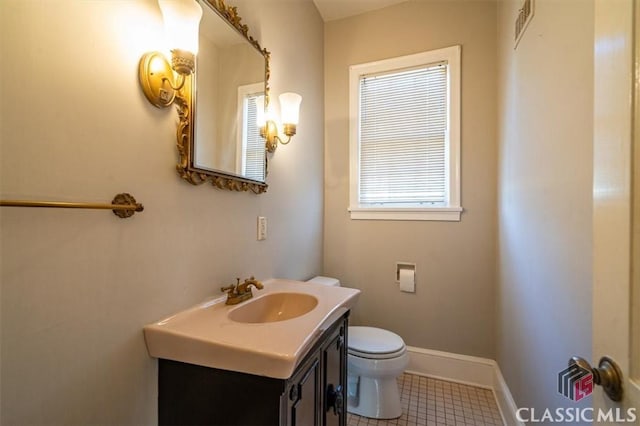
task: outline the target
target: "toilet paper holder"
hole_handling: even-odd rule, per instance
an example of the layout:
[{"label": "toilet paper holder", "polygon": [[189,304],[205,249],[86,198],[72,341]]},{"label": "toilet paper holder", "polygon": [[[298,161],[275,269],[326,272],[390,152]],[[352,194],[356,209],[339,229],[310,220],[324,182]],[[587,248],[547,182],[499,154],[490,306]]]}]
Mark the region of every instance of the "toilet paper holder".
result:
[{"label": "toilet paper holder", "polygon": [[416,267],[415,263],[401,262],[396,262],[396,281],[399,285],[400,292],[411,293],[415,293],[416,277]]},{"label": "toilet paper holder", "polygon": [[405,262],[396,262],[395,264],[396,268],[395,273],[396,278],[395,282],[399,284],[400,282],[400,272],[402,269],[407,270],[412,270],[415,276],[416,270],[416,265],[415,263]]}]

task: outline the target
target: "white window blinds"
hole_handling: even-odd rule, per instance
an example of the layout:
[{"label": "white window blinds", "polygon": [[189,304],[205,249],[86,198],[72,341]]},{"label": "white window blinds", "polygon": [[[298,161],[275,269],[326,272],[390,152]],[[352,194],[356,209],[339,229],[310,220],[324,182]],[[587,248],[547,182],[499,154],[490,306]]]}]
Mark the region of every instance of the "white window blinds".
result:
[{"label": "white window blinds", "polygon": [[359,204],[364,205],[382,204],[387,206],[440,205],[447,203],[447,170],[448,66],[445,62],[413,69],[375,75],[364,75],[360,77],[359,174]]},{"label": "white window blinds", "polygon": [[246,95],[244,101],[243,152],[243,166],[242,173],[245,177],[261,181],[265,181],[265,149],[264,140],[260,135],[257,123],[257,115],[256,98],[263,93]]}]

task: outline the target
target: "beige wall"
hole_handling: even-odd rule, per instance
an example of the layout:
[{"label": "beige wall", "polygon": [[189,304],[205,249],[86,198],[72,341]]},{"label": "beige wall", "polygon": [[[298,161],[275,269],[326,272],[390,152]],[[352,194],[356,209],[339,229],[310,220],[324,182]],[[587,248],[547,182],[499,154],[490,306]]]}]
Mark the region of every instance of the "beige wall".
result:
[{"label": "beige wall", "polygon": [[[298,134],[290,145],[278,149],[270,164],[269,191],[262,195],[221,191],[208,186],[196,187],[181,180],[176,173],[175,110],[158,110],[146,101],[137,82],[137,64],[142,52],[161,47],[153,39],[161,35],[161,18],[156,1],[54,1],[8,0],[0,2],[1,97],[1,198],[47,199],[77,201],[107,201],[120,191],[129,191],[146,207],[144,212],[124,221],[105,211],[1,208],[1,260],[1,420],[5,425],[48,424],[154,424],[156,420],[156,361],[148,357],[142,334],[142,326],[218,293],[220,285],[254,273],[260,279],[279,276],[303,279],[322,270],[323,24],[311,1],[238,1],[239,11],[255,36],[272,52],[272,89],[275,94],[291,90],[304,96]],[[256,242],[256,216],[269,218],[269,239]]]},{"label": "beige wall", "polygon": [[[354,312],[354,323],[384,327],[400,334],[409,345],[477,356],[494,357],[496,190],[496,3],[480,1],[412,1],[351,18],[328,22],[325,26],[325,220],[324,274],[339,277],[345,285],[364,290]],[[460,222],[351,221],[349,215],[348,66],[450,46],[462,44],[462,137],[461,142],[462,204],[465,209]],[[415,294],[401,293],[394,281],[396,260],[417,263],[417,289]]]},{"label": "beige wall", "polygon": [[556,391],[557,373],[564,369],[570,356],[579,355],[591,360],[592,277],[591,273],[592,225],[593,63],[593,2],[584,0],[536,0],[534,16],[516,51],[511,40],[514,20],[521,3],[517,1],[499,2],[499,49],[500,53],[499,94],[499,293],[497,359],[517,404],[524,407],[534,407],[540,413],[546,408],[576,405]]}]

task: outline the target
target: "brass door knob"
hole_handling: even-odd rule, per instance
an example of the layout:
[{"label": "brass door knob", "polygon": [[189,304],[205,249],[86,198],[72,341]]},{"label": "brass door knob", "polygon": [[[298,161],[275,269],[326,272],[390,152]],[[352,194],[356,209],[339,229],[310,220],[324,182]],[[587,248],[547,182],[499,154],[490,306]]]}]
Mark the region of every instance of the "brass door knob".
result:
[{"label": "brass door knob", "polygon": [[587,360],[580,357],[572,357],[569,361],[568,366],[576,365],[592,374],[594,383],[603,387],[605,393],[612,401],[621,401],[623,397],[623,375],[621,370],[615,361],[609,357],[605,356],[600,359],[600,360],[597,368],[592,368]]}]

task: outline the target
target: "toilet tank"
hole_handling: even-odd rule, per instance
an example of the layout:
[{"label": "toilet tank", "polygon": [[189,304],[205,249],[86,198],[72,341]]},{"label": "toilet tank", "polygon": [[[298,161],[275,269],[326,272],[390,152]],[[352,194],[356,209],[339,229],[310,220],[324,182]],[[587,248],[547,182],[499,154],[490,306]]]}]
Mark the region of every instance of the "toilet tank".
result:
[{"label": "toilet tank", "polygon": [[338,279],[330,277],[321,276],[317,276],[307,281],[308,282],[324,285],[329,286],[335,286],[339,287],[340,286],[340,282]]}]

